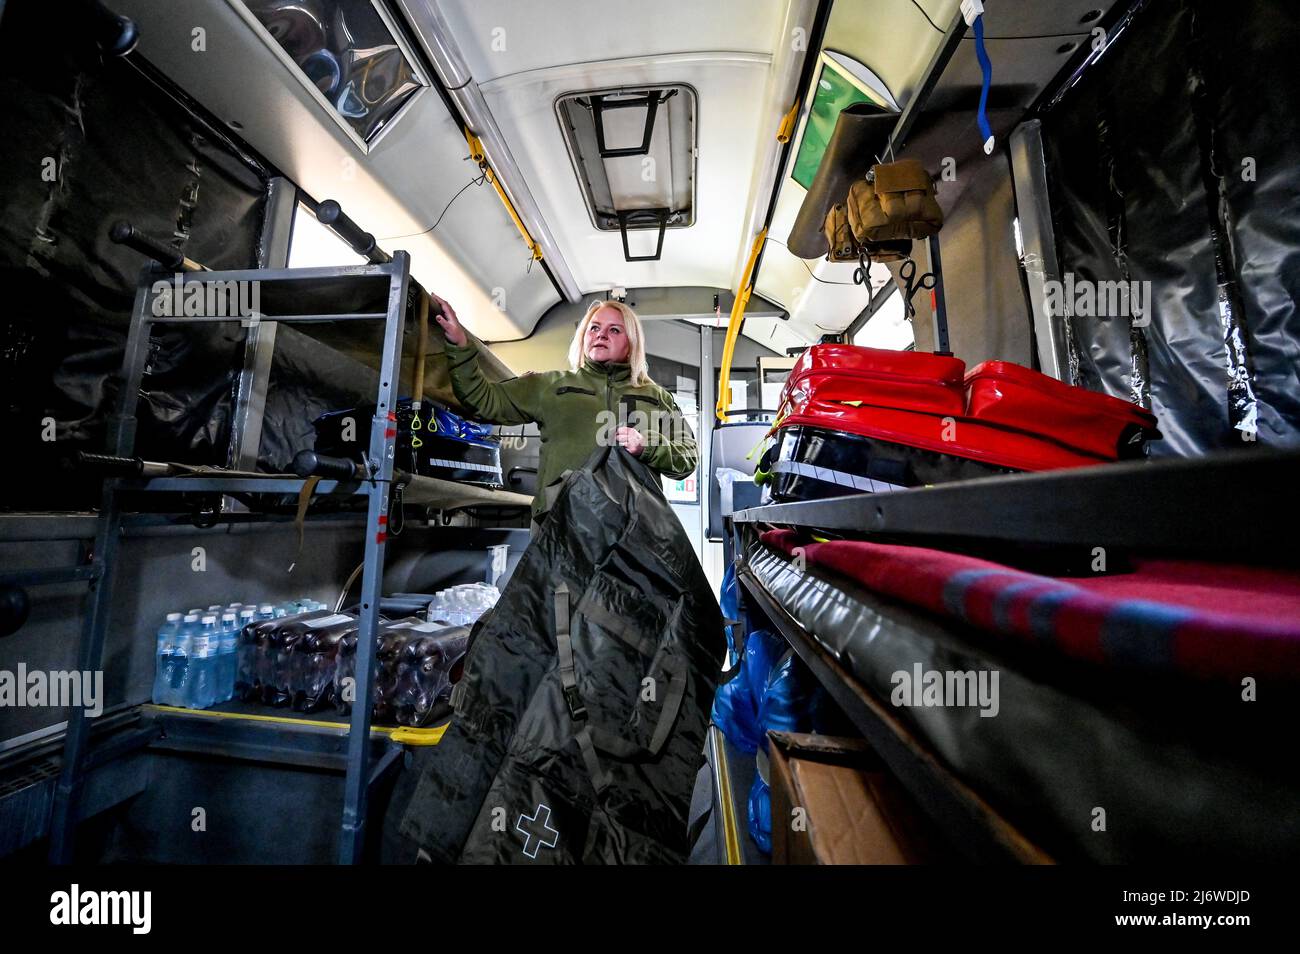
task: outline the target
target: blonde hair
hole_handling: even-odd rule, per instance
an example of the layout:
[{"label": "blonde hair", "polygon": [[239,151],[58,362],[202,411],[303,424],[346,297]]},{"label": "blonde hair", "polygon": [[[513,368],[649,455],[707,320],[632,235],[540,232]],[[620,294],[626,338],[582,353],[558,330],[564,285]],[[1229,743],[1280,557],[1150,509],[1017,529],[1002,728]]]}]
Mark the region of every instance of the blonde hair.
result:
[{"label": "blonde hair", "polygon": [[630,366],[632,385],[643,386],[653,383],[649,376],[645,349],[644,336],[640,320],[632,308],[620,301],[599,299],[592,302],[577,327],[569,352],[569,362],[572,370],[580,370],[585,356],[585,336],[592,317],[602,308],[612,308],[618,311],[622,317],[629,340],[629,352],[627,362]]}]

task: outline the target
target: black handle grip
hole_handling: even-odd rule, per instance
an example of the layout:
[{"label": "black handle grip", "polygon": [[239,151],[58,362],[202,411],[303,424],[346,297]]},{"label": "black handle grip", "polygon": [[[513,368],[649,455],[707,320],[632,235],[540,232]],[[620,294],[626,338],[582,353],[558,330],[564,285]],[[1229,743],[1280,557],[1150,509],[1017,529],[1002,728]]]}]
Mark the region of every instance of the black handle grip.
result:
[{"label": "black handle grip", "polygon": [[181,252],[140,231],[124,220],[119,220],[113,224],[109,231],[109,237],[115,243],[124,245],[156,261],[169,270],[178,271],[202,271],[201,266],[189,261]]},{"label": "black handle grip", "polygon": [[372,264],[383,264],[391,261],[391,257],[377,246],[373,235],[363,230],[343,212],[340,205],[336,200],[328,199],[319,203],[316,212],[317,220],[331,229],[357,253],[366,256]]},{"label": "black handle grip", "polygon": [[9,636],[21,629],[30,614],[31,600],[25,588],[15,584],[0,584],[0,638]]},{"label": "black handle grip", "polygon": [[349,459],[323,455],[311,450],[302,450],[296,454],[291,464],[291,471],[299,477],[319,476],[342,481],[362,479],[365,475],[361,465]]},{"label": "black handle grip", "polygon": [[132,458],[79,451],[72,456],[72,460],[75,466],[87,468],[109,473],[115,473],[128,476],[137,476],[142,474],[144,461],[140,458]]},{"label": "black handle grip", "polygon": [[104,53],[115,56],[123,56],[129,54],[138,43],[139,33],[135,23],[131,19],[117,14],[107,8],[98,0],[90,0],[89,6],[91,12],[96,43]]}]

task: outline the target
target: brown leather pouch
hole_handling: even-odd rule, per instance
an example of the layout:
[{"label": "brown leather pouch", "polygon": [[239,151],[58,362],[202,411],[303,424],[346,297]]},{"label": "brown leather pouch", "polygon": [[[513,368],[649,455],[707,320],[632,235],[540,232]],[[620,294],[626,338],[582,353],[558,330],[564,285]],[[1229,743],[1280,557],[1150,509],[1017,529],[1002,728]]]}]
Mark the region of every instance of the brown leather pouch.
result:
[{"label": "brown leather pouch", "polygon": [[927,238],[940,230],[943,223],[942,211],[936,200],[933,180],[920,161],[907,159],[874,166],[869,178],[856,180],[850,188],[847,204],[847,214],[854,237],[859,243],[880,242]]}]

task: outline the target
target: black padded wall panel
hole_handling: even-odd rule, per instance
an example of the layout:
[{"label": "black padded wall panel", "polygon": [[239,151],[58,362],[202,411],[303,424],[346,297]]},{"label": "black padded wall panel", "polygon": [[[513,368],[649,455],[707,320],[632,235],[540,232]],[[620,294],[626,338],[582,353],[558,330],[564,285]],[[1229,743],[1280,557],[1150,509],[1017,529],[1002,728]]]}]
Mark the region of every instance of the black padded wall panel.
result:
[{"label": "black padded wall panel", "polygon": [[1145,4],[1115,43],[1043,120],[1061,269],[1082,281],[1150,281],[1152,294],[1148,326],[1123,318],[1071,317],[1069,325],[1077,383],[1145,404],[1155,411],[1166,439],[1151,446],[1153,454],[1194,455],[1221,448],[1300,444],[1300,319],[1295,306],[1300,280],[1300,129],[1300,74],[1292,60],[1300,39],[1300,17],[1286,0],[1249,0],[1227,5],[1198,0],[1167,0]]}]

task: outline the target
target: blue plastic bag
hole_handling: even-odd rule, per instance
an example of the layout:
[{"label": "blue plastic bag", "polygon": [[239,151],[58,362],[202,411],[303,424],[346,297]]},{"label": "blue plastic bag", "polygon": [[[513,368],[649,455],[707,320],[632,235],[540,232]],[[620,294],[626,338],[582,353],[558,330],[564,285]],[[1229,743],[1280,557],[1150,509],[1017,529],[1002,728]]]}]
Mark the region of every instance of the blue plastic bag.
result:
[{"label": "blue plastic bag", "polygon": [[[769,782],[760,771],[756,773],[750,791],[747,808],[748,826],[751,837],[762,852],[770,855],[772,822],[771,811],[771,795]],[[760,765],[764,764],[762,759]]]},{"label": "blue plastic bag", "polygon": [[770,784],[764,777],[768,763],[767,731],[798,732],[821,732],[826,725],[828,694],[792,651],[788,650],[771,668],[759,703],[756,728],[758,749],[756,756],[758,767],[748,800],[748,824],[751,837],[763,853],[770,853],[772,824]]},{"label": "blue plastic bag", "polygon": [[[724,620],[739,620],[739,587],[735,564],[729,564],[720,587],[720,606]],[[737,623],[724,626],[727,641],[729,666],[734,666],[738,659],[736,644],[740,635],[741,624]]]},{"label": "blue plastic bag", "polygon": [[428,425],[429,433],[439,436],[464,441],[469,443],[488,444],[492,431],[492,425],[471,422],[449,410],[435,405]]},{"label": "blue plastic bag", "polygon": [[782,638],[764,630],[755,630],[747,636],[736,674],[717,689],[711,717],[712,721],[733,745],[749,755],[756,752],[760,741],[759,708],[773,664],[788,647]]}]

